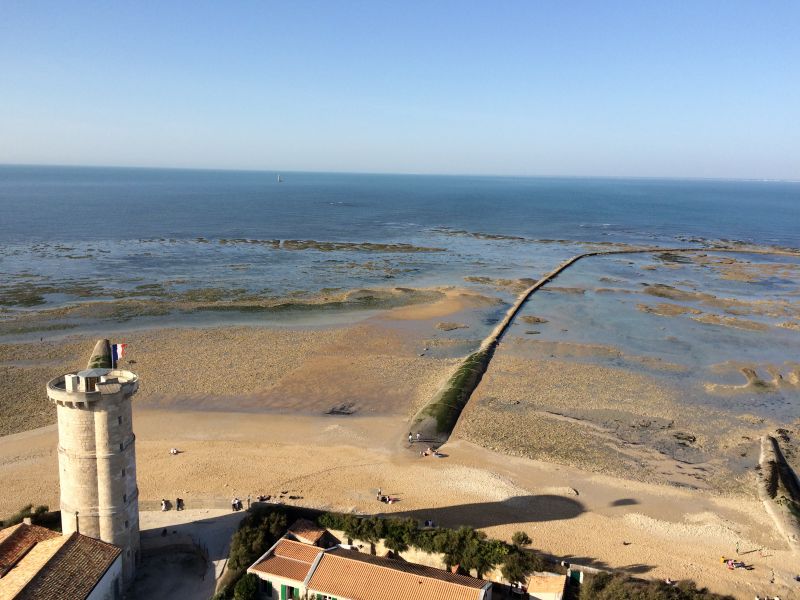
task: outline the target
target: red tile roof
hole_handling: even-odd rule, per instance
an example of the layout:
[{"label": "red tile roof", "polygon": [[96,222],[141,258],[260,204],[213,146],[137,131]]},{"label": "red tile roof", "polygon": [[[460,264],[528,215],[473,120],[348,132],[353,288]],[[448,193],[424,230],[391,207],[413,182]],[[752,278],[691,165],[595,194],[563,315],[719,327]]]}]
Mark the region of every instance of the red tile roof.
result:
[{"label": "red tile roof", "polygon": [[309,544],[316,544],[324,535],[326,531],[325,529],[318,526],[311,521],[306,519],[297,519],[287,531],[302,541]]},{"label": "red tile roof", "polygon": [[425,599],[448,600],[478,600],[483,596],[482,589],[487,586],[487,582],[464,575],[455,574],[439,569],[396,560],[366,555],[355,551],[339,548],[324,553],[309,582],[308,588],[314,592],[357,600],[384,600],[389,597],[395,600],[416,600]]},{"label": "red tile roof", "polygon": [[266,557],[249,568],[248,572],[260,573],[282,577],[301,582],[305,580],[316,558],[323,552],[322,548],[283,538],[277,544]]},{"label": "red tile roof", "polygon": [[113,545],[75,533],[65,537],[58,533],[35,525],[20,524],[0,531],[0,598],[12,598],[19,600],[47,599],[52,600],[82,600],[87,597],[121,553],[121,549]]},{"label": "red tile roof", "polygon": [[0,577],[2,577],[40,541],[61,536],[57,532],[38,526],[21,523],[15,526],[0,530]]},{"label": "red tile roof", "polygon": [[122,552],[119,547],[73,532],[64,544],[15,599],[22,600],[33,600],[46,598],[50,600],[83,600],[88,596]]}]

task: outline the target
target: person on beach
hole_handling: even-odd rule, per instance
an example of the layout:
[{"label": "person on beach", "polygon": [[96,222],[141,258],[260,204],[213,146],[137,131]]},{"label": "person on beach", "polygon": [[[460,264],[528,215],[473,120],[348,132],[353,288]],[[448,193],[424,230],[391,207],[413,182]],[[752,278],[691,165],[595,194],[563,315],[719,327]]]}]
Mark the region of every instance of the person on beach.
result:
[{"label": "person on beach", "polygon": [[417,432],[416,435],[416,440],[419,441],[420,441],[421,437],[421,433],[419,432]]},{"label": "person on beach", "polygon": [[413,437],[411,432],[409,432],[408,435],[408,441],[410,444],[413,443]]},{"label": "person on beach", "polygon": [[166,499],[162,499],[161,502],[161,510],[162,512],[167,510],[167,503]]},{"label": "person on beach", "polygon": [[250,494],[248,494],[247,499],[247,508],[249,511],[251,504],[251,498]]}]

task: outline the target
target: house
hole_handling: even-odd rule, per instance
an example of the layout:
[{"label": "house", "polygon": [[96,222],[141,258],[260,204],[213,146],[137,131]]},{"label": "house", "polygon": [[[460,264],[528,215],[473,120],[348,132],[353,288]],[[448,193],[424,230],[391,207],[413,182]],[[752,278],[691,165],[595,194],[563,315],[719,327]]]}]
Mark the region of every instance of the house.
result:
[{"label": "house", "polygon": [[443,570],[393,559],[374,556],[339,546],[326,549],[283,537],[247,570],[260,579],[259,591],[261,598],[280,600],[387,600],[491,600],[492,583],[464,575],[451,573]]},{"label": "house", "polygon": [[119,600],[122,596],[122,548],[74,532],[66,536],[35,525],[23,523],[0,531],[0,600]]},{"label": "house", "polygon": [[339,540],[330,533],[327,529],[320,527],[311,521],[306,519],[298,519],[289,527],[287,537],[293,539],[302,543],[321,547],[325,548],[334,546],[339,544]]}]

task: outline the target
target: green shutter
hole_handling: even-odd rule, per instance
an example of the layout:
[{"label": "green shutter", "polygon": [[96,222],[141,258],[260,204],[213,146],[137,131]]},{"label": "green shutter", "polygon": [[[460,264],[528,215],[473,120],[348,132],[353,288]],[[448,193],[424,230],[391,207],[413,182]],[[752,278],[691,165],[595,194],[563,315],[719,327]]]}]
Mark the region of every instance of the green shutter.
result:
[{"label": "green shutter", "polygon": [[286,587],[288,587],[284,584],[282,584],[281,587],[281,600],[287,600],[287,592]]}]

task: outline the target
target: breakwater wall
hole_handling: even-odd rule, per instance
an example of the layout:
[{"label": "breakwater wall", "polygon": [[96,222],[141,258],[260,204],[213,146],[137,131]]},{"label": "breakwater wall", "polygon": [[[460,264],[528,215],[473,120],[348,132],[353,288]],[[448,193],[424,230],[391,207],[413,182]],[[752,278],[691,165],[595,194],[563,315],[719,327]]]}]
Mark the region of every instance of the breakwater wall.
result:
[{"label": "breakwater wall", "polygon": [[523,307],[535,293],[577,262],[590,257],[639,254],[682,253],[730,253],[791,256],[800,258],[800,252],[776,249],[772,250],[728,247],[687,247],[665,248],[660,247],[586,252],[569,258],[544,275],[531,286],[521,293],[489,335],[483,341],[477,351],[469,355],[448,379],[429,402],[419,410],[410,422],[410,431],[419,432],[424,440],[433,444],[442,444],[446,442],[456,425],[461,413],[487,370],[496,349],[502,339]]}]

